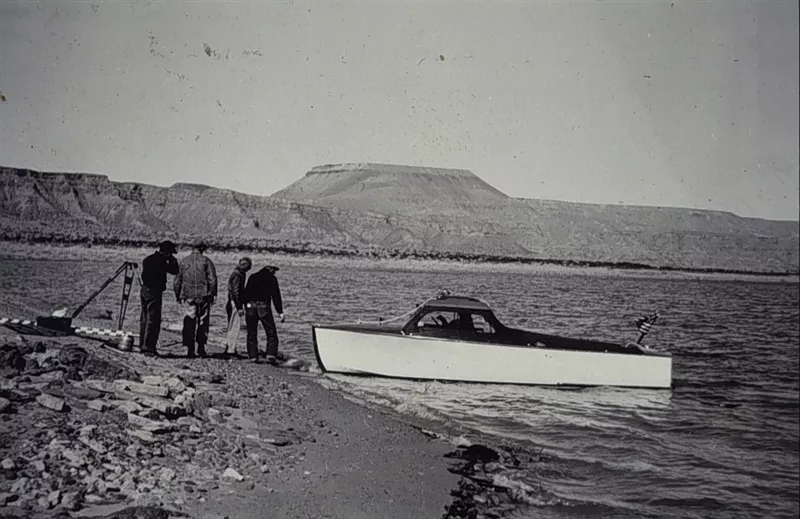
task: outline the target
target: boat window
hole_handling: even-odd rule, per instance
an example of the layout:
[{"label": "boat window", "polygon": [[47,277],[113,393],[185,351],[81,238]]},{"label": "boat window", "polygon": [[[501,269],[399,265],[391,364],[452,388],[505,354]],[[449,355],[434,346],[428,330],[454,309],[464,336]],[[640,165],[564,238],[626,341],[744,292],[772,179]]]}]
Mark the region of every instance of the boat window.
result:
[{"label": "boat window", "polygon": [[418,322],[417,327],[420,328],[449,328],[452,322],[457,319],[458,315],[453,312],[443,311],[431,311],[423,316]]},{"label": "boat window", "polygon": [[493,326],[480,314],[475,313],[471,315],[472,319],[472,324],[474,329],[476,333],[481,334],[494,334],[495,330]]}]

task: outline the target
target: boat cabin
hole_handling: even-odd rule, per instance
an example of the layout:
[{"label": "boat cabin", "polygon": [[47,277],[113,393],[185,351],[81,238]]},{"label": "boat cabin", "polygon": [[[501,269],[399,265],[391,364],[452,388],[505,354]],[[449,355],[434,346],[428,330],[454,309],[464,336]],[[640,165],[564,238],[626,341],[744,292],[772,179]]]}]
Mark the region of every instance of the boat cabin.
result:
[{"label": "boat cabin", "polygon": [[492,337],[505,328],[496,317],[488,305],[476,299],[466,297],[449,296],[429,301],[417,312],[412,316],[403,328],[403,333],[465,340],[474,340],[479,336]]},{"label": "boat cabin", "polygon": [[636,354],[650,353],[636,345],[612,343],[551,335],[508,327],[501,323],[487,304],[475,298],[446,295],[426,302],[418,311],[413,314],[400,331],[404,335],[474,342],[482,342],[502,345],[613,353]]}]

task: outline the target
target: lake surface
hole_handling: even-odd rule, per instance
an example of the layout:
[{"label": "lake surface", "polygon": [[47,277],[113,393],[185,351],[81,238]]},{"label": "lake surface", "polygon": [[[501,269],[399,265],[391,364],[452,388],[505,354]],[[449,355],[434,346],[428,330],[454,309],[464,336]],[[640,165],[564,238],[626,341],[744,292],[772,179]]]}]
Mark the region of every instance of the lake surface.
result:
[{"label": "lake surface", "polygon": [[[633,320],[656,309],[662,315],[645,342],[674,353],[674,390],[564,389],[447,384],[326,376],[325,385],[403,413],[468,427],[528,445],[532,453],[543,449],[544,460],[508,474],[526,488],[519,500],[519,517],[652,517],[679,518],[798,517],[800,389],[798,371],[800,336],[797,284],[692,279],[688,280],[570,274],[542,275],[491,272],[433,273],[354,269],[342,267],[282,266],[278,275],[283,287],[287,322],[279,327],[282,350],[314,362],[309,325],[313,322],[374,320],[403,314],[444,287],[458,294],[475,295],[490,303],[503,323],[546,332],[615,341],[635,340],[638,336]],[[31,312],[78,306],[118,265],[109,263],[0,260],[0,309],[12,317],[34,317]],[[113,327],[112,322],[88,319],[107,309],[116,315],[122,283],[116,282],[84,312],[88,324]],[[218,264],[223,299],[212,311],[212,335],[223,338],[225,282],[233,264]],[[164,318],[168,327],[180,323],[181,314],[168,291]],[[135,288],[125,328],[135,330],[138,317],[138,292]]]}]

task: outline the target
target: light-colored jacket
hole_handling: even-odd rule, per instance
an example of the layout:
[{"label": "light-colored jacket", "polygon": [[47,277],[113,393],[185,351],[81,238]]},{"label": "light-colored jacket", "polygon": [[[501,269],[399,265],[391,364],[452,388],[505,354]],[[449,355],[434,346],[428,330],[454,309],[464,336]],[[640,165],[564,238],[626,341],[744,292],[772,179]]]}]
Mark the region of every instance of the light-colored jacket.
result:
[{"label": "light-colored jacket", "polygon": [[174,292],[178,300],[209,300],[217,296],[218,281],[214,263],[207,257],[195,251],[181,261],[179,274],[174,278]]}]

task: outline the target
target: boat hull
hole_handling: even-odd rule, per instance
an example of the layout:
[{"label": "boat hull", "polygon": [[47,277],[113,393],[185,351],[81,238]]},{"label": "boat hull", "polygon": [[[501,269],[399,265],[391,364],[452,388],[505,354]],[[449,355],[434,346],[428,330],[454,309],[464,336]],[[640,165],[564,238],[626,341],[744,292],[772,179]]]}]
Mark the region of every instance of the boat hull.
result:
[{"label": "boat hull", "polygon": [[672,384],[672,358],[670,354],[652,351],[640,354],[606,353],[483,343],[388,333],[361,332],[330,327],[312,326],[312,332],[317,360],[323,372],[410,379],[527,385],[604,386],[648,388],[670,388]]}]

